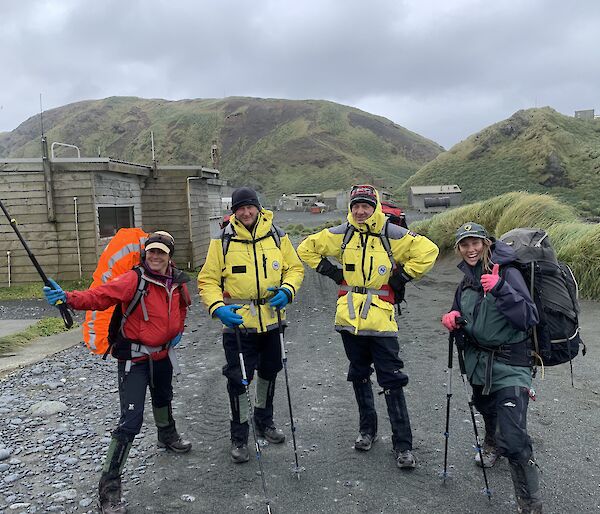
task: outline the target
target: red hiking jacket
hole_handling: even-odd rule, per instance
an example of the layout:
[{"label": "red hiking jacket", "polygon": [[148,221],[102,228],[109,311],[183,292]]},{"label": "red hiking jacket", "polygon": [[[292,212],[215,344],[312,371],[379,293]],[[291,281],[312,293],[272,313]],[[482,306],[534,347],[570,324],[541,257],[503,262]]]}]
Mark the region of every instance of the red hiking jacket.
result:
[{"label": "red hiking jacket", "polygon": [[[133,311],[124,325],[124,334],[127,338],[148,346],[154,347],[163,345],[183,331],[188,306],[191,302],[186,285],[174,282],[168,290],[166,285],[146,273],[145,277],[148,282],[144,299],[148,315],[148,321],[144,320],[143,312],[140,303]],[[122,312],[125,312],[135,293],[138,283],[138,276],[135,270],[131,270],[100,286],[83,291],[67,292],[67,304],[77,310],[103,310],[113,305],[121,303]],[[168,355],[166,350],[152,354],[153,360],[160,360]]]}]

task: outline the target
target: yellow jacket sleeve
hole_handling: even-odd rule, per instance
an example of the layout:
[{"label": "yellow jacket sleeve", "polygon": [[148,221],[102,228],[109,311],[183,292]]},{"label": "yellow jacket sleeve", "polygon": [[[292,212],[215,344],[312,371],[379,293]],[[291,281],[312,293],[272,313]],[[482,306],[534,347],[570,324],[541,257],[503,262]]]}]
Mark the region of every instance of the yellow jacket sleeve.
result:
[{"label": "yellow jacket sleeve", "polygon": [[205,263],[198,275],[198,286],[199,294],[204,305],[212,316],[215,310],[224,305],[222,287],[221,289],[222,271],[224,266],[222,244],[220,239],[213,239],[210,243]]},{"label": "yellow jacket sleeve", "polygon": [[304,275],[304,268],[288,236],[286,235],[281,238],[281,245],[280,249],[283,257],[282,280],[282,286],[284,286],[292,292],[294,298],[302,283]]},{"label": "yellow jacket sleeve", "polygon": [[391,248],[396,262],[403,265],[404,271],[410,278],[417,279],[421,277],[429,271],[433,266],[439,253],[439,249],[434,243],[424,236],[416,234],[412,232],[408,232],[402,238],[390,241]]},{"label": "yellow jacket sleeve", "polygon": [[343,239],[343,233],[339,234],[334,234],[329,229],[325,229],[315,234],[312,234],[302,241],[298,248],[298,254],[301,260],[315,270],[324,257],[333,257],[339,261],[341,260],[341,246]]}]

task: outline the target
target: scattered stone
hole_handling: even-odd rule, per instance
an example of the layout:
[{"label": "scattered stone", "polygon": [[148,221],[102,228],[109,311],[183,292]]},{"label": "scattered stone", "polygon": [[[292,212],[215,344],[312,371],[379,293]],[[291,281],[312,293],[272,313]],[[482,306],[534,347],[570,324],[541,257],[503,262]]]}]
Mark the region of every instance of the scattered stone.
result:
[{"label": "scattered stone", "polygon": [[32,416],[39,417],[48,417],[67,410],[68,409],[67,405],[60,401],[40,401],[31,406],[28,410],[27,413]]}]

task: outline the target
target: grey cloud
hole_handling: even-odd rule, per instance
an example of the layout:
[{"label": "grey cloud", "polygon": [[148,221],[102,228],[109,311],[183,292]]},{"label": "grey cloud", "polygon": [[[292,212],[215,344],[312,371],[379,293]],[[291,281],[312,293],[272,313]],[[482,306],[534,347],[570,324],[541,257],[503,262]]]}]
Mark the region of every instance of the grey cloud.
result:
[{"label": "grey cloud", "polygon": [[372,105],[376,112],[447,147],[521,108],[548,104],[566,113],[581,107],[600,108],[597,92],[600,70],[595,64],[600,38],[598,26],[600,3],[592,0],[570,3],[554,0],[489,2],[485,0],[425,1],[411,0],[399,1],[317,0],[298,2],[272,0],[259,2],[225,0],[220,2],[143,0],[88,2],[59,0],[52,2],[11,2],[2,7],[0,26],[0,56],[12,79],[0,89],[0,130],[10,130],[36,111],[38,95],[42,90],[47,108],[84,99],[124,94],[172,99],[220,97],[224,95],[328,99],[360,107]]}]

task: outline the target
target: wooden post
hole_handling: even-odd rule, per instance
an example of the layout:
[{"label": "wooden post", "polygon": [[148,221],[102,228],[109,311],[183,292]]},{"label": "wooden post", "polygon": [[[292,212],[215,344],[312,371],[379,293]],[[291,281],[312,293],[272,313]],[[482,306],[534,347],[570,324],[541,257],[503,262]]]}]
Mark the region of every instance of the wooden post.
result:
[{"label": "wooden post", "polygon": [[46,137],[42,136],[41,142],[42,146],[42,162],[43,166],[46,196],[48,221],[55,222],[54,198],[53,195],[53,181],[52,166],[49,157]]}]

